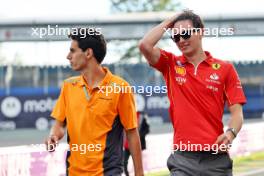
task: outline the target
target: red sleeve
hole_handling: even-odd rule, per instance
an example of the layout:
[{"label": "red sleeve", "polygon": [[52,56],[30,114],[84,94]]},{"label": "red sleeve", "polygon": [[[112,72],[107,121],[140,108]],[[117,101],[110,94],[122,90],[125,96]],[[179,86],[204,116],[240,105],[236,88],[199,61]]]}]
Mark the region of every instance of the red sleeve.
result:
[{"label": "red sleeve", "polygon": [[239,77],[233,65],[232,64],[228,65],[230,66],[227,73],[227,77],[225,83],[225,94],[227,98],[228,102],[228,106],[235,104],[242,104],[242,105],[246,103],[246,97],[245,97],[241,83],[239,79]]},{"label": "red sleeve", "polygon": [[153,65],[150,65],[154,68],[158,70],[163,73],[167,70],[165,69],[168,69],[169,65],[169,61],[170,61],[173,55],[171,55],[173,54],[164,50],[160,49],[160,57],[157,63]]}]

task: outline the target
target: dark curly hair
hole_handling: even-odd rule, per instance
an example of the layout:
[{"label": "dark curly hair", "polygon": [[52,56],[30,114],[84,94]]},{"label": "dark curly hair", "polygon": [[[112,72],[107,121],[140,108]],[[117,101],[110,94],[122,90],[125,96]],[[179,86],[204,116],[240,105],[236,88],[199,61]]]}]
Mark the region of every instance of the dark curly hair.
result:
[{"label": "dark curly hair", "polygon": [[69,36],[68,37],[78,42],[78,46],[83,50],[81,51],[85,51],[88,49],[86,48],[91,48],[98,63],[100,64],[103,60],[106,54],[106,42],[102,33],[95,28],[75,28],[76,30],[71,32]]},{"label": "dark curly hair", "polygon": [[204,28],[204,24],[202,20],[199,15],[198,15],[194,13],[190,10],[184,10],[183,13],[182,13],[174,20],[173,24],[174,24],[179,21],[188,20],[190,20],[191,21],[194,28],[200,28],[200,29]]}]

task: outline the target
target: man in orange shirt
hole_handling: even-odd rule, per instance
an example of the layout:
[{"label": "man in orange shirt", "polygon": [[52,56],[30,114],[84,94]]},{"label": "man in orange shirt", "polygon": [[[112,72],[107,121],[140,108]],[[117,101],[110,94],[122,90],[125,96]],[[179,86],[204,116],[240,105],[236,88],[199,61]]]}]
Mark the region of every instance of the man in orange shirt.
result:
[{"label": "man in orange shirt", "polygon": [[[142,53],[151,66],[158,70],[162,73],[167,85],[168,92],[168,96],[170,100],[170,115],[174,130],[174,151],[168,159],[168,167],[172,176],[194,176],[201,175],[232,176],[232,162],[227,152],[234,139],[242,127],[243,117],[242,105],[246,103],[246,99],[237,72],[231,63],[213,57],[208,51],[204,51],[202,45],[202,40],[205,28],[201,18],[197,15],[190,11],[184,11],[164,21],[149,31],[140,42],[139,47]],[[162,37],[164,33],[171,29],[173,41],[182,53],[180,57],[155,46]],[[224,132],[222,120],[225,102],[227,102],[231,116],[228,129]]]},{"label": "man in orange shirt", "polygon": [[56,121],[50,132],[50,135],[45,142],[48,147],[52,146],[53,152],[59,140],[63,138],[65,129],[67,129],[67,139],[69,146],[66,162],[67,166],[67,175],[74,176],[121,176],[123,169],[122,157],[123,135],[123,128],[125,129],[134,163],[135,176],[143,176],[140,142],[137,127],[137,123],[134,99],[132,92],[114,91],[114,87],[130,86],[127,82],[121,78],[112,74],[108,69],[100,65],[106,54],[106,43],[102,34],[96,32],[91,34],[92,28],[86,29],[82,28],[68,36],[72,39],[70,50],[67,58],[70,62],[72,69],[81,73],[81,75],[67,79],[63,83],[59,97],[51,115]]},{"label": "man in orange shirt", "polygon": [[[146,149],[146,135],[150,132],[149,129],[149,125],[147,121],[147,115],[144,111],[141,111],[137,112],[137,117],[139,133],[141,145],[142,151]],[[129,176],[128,167],[128,162],[130,155],[130,151],[127,138],[125,136],[124,143],[124,170],[125,176]]]}]

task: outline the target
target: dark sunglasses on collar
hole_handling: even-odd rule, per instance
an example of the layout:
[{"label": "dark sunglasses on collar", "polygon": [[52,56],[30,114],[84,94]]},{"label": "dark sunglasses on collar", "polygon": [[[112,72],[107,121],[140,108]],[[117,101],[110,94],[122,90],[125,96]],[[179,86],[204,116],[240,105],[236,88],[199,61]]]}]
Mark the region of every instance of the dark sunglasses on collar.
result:
[{"label": "dark sunglasses on collar", "polygon": [[171,36],[172,40],[176,43],[180,41],[180,37],[181,38],[185,40],[189,39],[192,35],[193,33],[199,31],[199,29],[190,29],[192,30],[187,30],[183,31],[179,34],[178,32],[178,34],[174,34]]}]

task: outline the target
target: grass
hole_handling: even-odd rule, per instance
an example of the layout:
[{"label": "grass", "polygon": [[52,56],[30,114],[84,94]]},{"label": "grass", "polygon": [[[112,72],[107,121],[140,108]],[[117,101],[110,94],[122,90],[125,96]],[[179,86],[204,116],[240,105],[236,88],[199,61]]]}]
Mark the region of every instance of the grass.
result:
[{"label": "grass", "polygon": [[[235,157],[233,160],[233,165],[234,169],[233,170],[235,174],[238,174],[244,172],[251,171],[254,169],[262,169],[264,166],[264,152],[257,152],[252,154],[251,154],[247,156],[243,156]],[[170,173],[166,170],[162,171],[161,171],[153,173],[146,174],[146,176],[168,176],[169,174]]]},{"label": "grass", "polygon": [[247,156],[243,156],[237,157],[233,159],[234,165],[238,165],[242,164],[246,162],[256,161],[260,160],[264,160],[264,152],[258,152],[251,154]]},{"label": "grass", "polygon": [[146,176],[168,176],[169,174],[169,172],[167,171],[161,171],[159,172],[146,174]]},{"label": "grass", "polygon": [[264,167],[264,152],[259,152],[251,154],[247,156],[245,156],[237,157],[233,159],[234,167],[234,173],[241,173],[250,171],[254,170],[263,169]]}]

